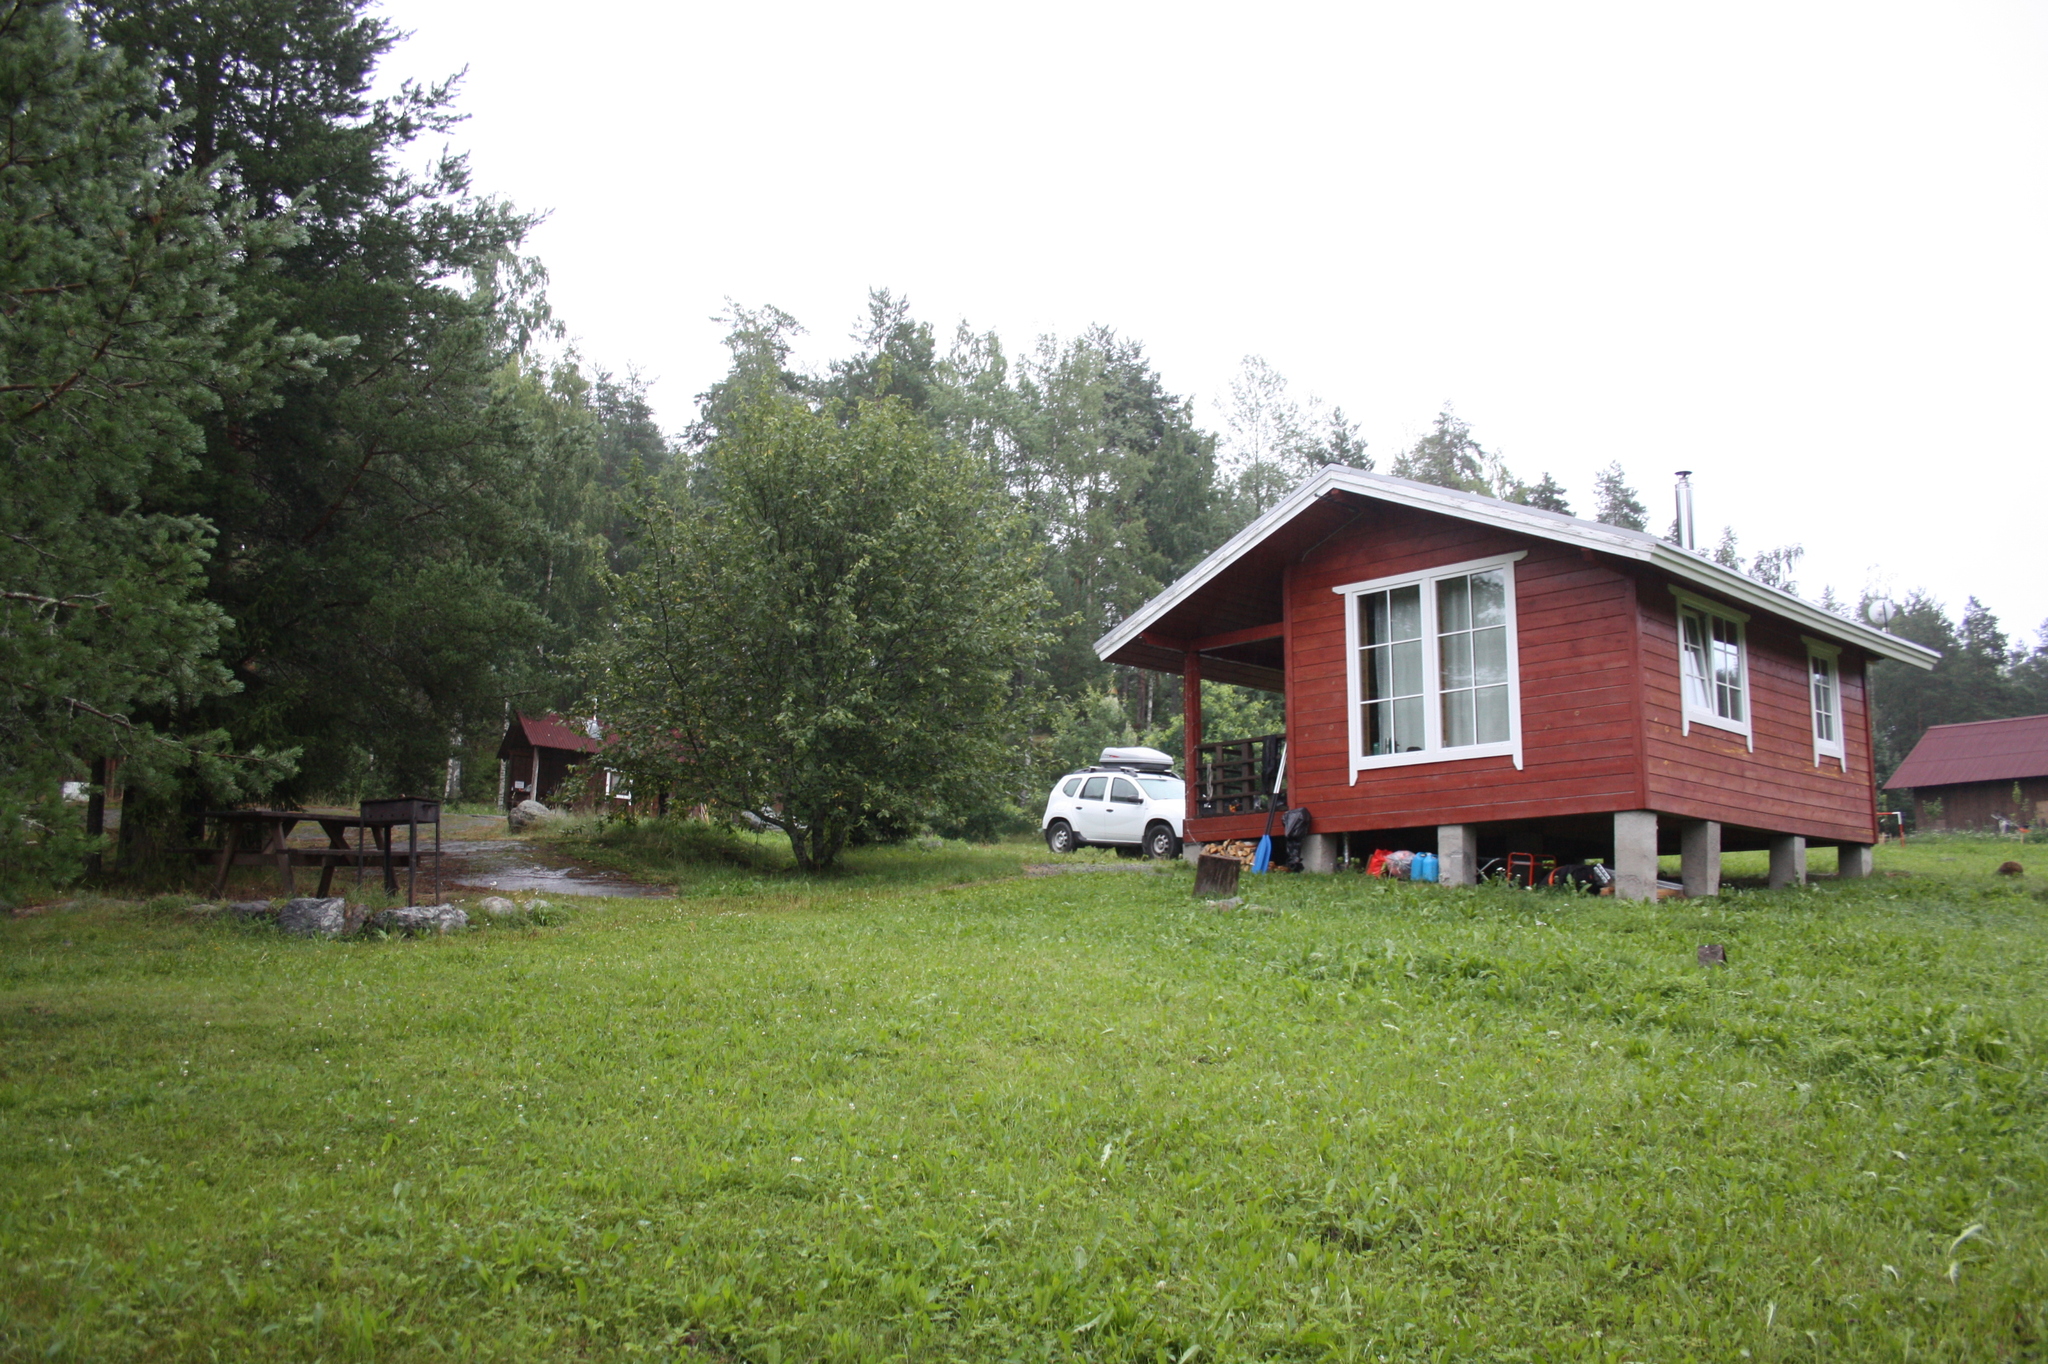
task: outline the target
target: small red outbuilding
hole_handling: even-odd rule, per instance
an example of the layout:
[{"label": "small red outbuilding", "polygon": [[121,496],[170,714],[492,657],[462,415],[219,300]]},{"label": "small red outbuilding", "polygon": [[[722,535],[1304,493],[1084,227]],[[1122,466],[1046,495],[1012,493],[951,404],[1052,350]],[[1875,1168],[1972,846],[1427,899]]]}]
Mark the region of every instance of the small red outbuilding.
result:
[{"label": "small red outbuilding", "polygon": [[497,754],[505,767],[505,804],[509,807],[528,797],[546,803],[553,800],[569,773],[603,745],[588,732],[588,727],[554,714],[533,718],[515,712]]},{"label": "small red outbuilding", "polygon": [[1658,853],[1681,853],[1689,892],[1715,891],[1721,849],[1772,849],[1774,883],[1802,878],[1807,844],[1837,845],[1846,875],[1867,871],[1876,815],[1865,671],[1874,657],[1932,667],[1936,654],[1748,578],[1651,535],[1424,484],[1329,466],[1096,643],[1103,660],[1182,675],[1187,682],[1191,842],[1259,836],[1263,815],[1201,810],[1200,683],[1206,678],[1284,693],[1288,804],[1311,812],[1307,865],[1331,869],[1344,851],[1436,846],[1448,881],[1470,881],[1482,860],[1517,851],[1610,862],[1624,896],[1654,895]]}]

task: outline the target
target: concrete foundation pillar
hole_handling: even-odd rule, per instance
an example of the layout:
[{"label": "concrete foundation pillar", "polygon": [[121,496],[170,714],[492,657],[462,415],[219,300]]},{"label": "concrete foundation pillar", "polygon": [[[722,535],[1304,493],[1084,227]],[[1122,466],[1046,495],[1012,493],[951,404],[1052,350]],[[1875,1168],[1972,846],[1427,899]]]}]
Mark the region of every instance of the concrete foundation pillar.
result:
[{"label": "concrete foundation pillar", "polygon": [[1336,871],[1341,844],[1341,835],[1310,833],[1304,836],[1302,846],[1302,863],[1304,872],[1315,873],[1332,873]]},{"label": "concrete foundation pillar", "polygon": [[1184,840],[1182,846],[1181,858],[1190,865],[1197,865],[1204,846],[1201,842],[1191,840]]},{"label": "concrete foundation pillar", "polygon": [[1807,878],[1807,860],[1806,841],[1802,836],[1774,835],[1771,840],[1769,884],[1772,889],[1803,886]]},{"label": "concrete foundation pillar", "polygon": [[1458,825],[1440,825],[1437,830],[1438,854],[1440,865],[1439,879],[1442,884],[1461,886],[1476,885],[1478,861],[1478,829],[1476,825],[1462,824]]},{"label": "concrete foundation pillar", "polygon": [[1838,846],[1838,879],[1860,879],[1870,877],[1874,871],[1874,857],[1872,845],[1843,843]]},{"label": "concrete foundation pillar", "polygon": [[1615,899],[1649,901],[1655,899],[1658,867],[1657,856],[1657,815],[1650,811],[1623,811],[1614,813],[1615,857],[1615,883],[1613,889]]},{"label": "concrete foundation pillar", "polygon": [[1721,825],[1716,821],[1688,821],[1681,827],[1681,876],[1687,898],[1704,898],[1718,895],[1721,875]]}]

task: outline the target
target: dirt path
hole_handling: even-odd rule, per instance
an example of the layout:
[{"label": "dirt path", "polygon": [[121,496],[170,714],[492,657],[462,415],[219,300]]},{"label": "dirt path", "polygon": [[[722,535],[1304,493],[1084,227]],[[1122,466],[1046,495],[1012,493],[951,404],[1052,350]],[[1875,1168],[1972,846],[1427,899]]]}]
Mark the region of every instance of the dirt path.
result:
[{"label": "dirt path", "polygon": [[1023,875],[1036,877],[1083,873],[1151,872],[1165,868],[1157,868],[1150,862],[1135,859],[1127,862],[1107,863],[1053,863],[1027,864],[1022,867]]}]

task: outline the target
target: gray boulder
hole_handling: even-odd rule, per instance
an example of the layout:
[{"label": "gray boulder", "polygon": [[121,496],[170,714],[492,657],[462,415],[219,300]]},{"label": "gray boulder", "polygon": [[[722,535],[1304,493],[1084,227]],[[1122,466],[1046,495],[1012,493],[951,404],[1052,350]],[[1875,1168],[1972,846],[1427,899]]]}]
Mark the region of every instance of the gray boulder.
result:
[{"label": "gray boulder", "polygon": [[276,918],[278,912],[272,902],[265,900],[251,900],[226,904],[225,912],[228,916],[245,920]]},{"label": "gray boulder", "polygon": [[539,826],[553,814],[552,810],[535,800],[529,799],[521,802],[508,813],[508,822],[511,833],[520,833]]},{"label": "gray boulder", "polygon": [[387,932],[409,935],[444,934],[468,926],[468,917],[465,911],[455,905],[445,903],[440,905],[398,907],[377,912],[368,918],[367,926]]},{"label": "gray boulder", "polygon": [[298,936],[339,937],[347,928],[346,903],[344,897],[318,898],[301,897],[290,900],[278,913],[278,925],[284,932]]},{"label": "gray boulder", "polygon": [[497,896],[487,896],[478,903],[478,908],[485,914],[493,918],[502,918],[516,915],[520,912],[517,904],[508,898]]}]

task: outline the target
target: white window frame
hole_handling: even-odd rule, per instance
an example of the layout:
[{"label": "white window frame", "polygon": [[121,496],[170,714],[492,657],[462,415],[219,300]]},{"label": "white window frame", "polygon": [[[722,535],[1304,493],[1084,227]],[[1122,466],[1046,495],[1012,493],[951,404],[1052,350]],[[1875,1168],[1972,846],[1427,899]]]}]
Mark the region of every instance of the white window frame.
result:
[{"label": "white window frame", "polygon": [[[1362,772],[1390,768],[1508,756],[1518,770],[1523,767],[1522,730],[1520,715],[1519,653],[1514,564],[1526,557],[1527,550],[1439,566],[1423,570],[1347,584],[1330,589],[1343,599],[1346,644],[1347,722],[1350,781],[1354,786]],[[1442,744],[1442,692],[1436,585],[1438,581],[1497,569],[1506,572],[1507,675],[1509,738],[1503,742],[1444,748]],[[1361,595],[1409,586],[1421,587],[1424,682],[1425,748],[1415,753],[1363,755],[1362,696],[1357,600]]]},{"label": "white window frame", "polygon": [[[1810,707],[1812,711],[1815,767],[1819,767],[1824,757],[1835,757],[1844,773],[1848,772],[1846,753],[1846,721],[1842,671],[1840,661],[1841,647],[1812,637],[1802,636],[1808,655],[1806,682]],[[1820,732],[1820,709],[1812,703],[1813,665],[1816,660],[1827,662],[1832,679],[1834,708],[1832,718],[1835,735],[1832,741],[1823,741]]]},{"label": "white window frame", "polygon": [[[1682,712],[1681,731],[1688,736],[1693,725],[1703,725],[1744,736],[1750,751],[1754,752],[1754,689],[1747,647],[1746,632],[1749,615],[1718,601],[1675,587],[1670,589],[1677,602],[1676,633],[1678,680]],[[1713,707],[1702,707],[1694,701],[1687,685],[1684,616],[1689,610],[1708,616],[1708,641],[1712,643],[1712,617],[1718,616],[1735,624],[1741,684],[1743,718],[1739,722],[1722,716]],[[1706,683],[1711,690],[1714,683],[1710,676]]]}]

